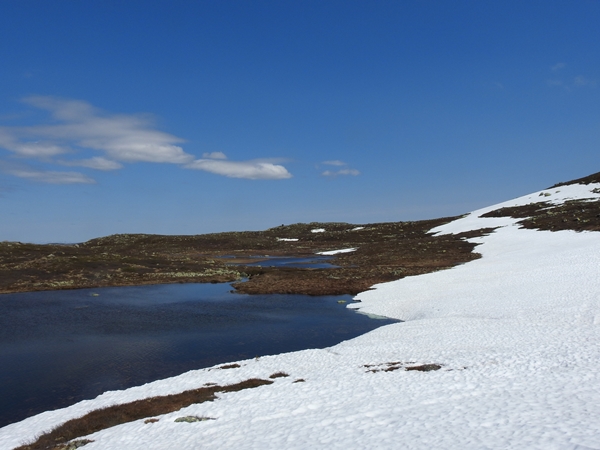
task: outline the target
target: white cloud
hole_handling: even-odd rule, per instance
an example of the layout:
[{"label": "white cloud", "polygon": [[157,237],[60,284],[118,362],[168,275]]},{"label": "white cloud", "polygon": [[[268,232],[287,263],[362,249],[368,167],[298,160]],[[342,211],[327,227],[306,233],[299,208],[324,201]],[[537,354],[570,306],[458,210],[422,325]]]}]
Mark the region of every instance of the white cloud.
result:
[{"label": "white cloud", "polygon": [[332,160],[330,161],[325,161],[321,163],[325,165],[340,166],[344,166],[348,164],[344,162],[339,160]]},{"label": "white cloud", "polygon": [[226,155],[222,152],[211,152],[209,153],[203,153],[202,157],[206,159],[227,159]]},{"label": "white cloud", "polygon": [[344,167],[338,170],[326,170],[321,173],[322,176],[330,177],[345,176],[349,175],[352,176],[356,176],[361,173],[357,170],[346,167],[348,164],[342,161],[338,160],[333,160],[329,161],[325,161],[321,163],[323,164],[339,167]]},{"label": "white cloud", "polygon": [[[582,75],[574,76],[570,76],[565,73],[561,78],[557,73],[555,78],[546,80],[547,85],[551,87],[559,87],[569,92],[576,88],[587,87],[595,88],[598,85],[597,80],[587,78]],[[566,63],[559,62],[550,68],[554,72],[561,71],[567,67]]]},{"label": "white cloud", "polygon": [[284,166],[267,162],[255,161],[235,161],[208,159],[198,159],[185,166],[186,168],[203,170],[208,172],[233,178],[240,178],[256,180],[259,179],[285,179],[293,177]]},{"label": "white cloud", "polygon": [[50,96],[30,96],[23,99],[23,102],[31,105],[39,109],[49,110],[54,118],[65,121],[77,121],[84,117],[91,116],[100,112],[99,110],[88,103],[80,100],[66,99]]},{"label": "white cloud", "polygon": [[568,81],[566,82],[560,79],[553,79],[547,80],[547,85],[551,87],[563,87],[566,91],[570,91],[574,88],[591,87],[593,88],[597,86],[597,81],[593,79],[589,79],[580,75],[573,78],[571,83]]},{"label": "white cloud", "polygon": [[65,161],[60,161],[60,164],[67,166],[73,166],[84,167],[104,171],[121,169],[123,165],[115,161],[109,160],[105,158],[101,157],[91,157],[93,158],[79,160]]},{"label": "white cloud", "polygon": [[[247,161],[229,161],[224,153],[219,151],[203,153],[203,159],[197,159],[179,146],[183,139],[156,129],[149,115],[109,114],[84,101],[45,96],[32,96],[24,99],[24,103],[50,113],[51,121],[39,125],[15,127],[0,127],[0,150],[4,149],[21,158],[37,159],[42,163],[101,170],[115,170],[123,167],[122,162],[146,162],[179,164],[186,168],[198,169],[232,178],[261,179],[284,179],[293,177],[278,159],[255,159]],[[52,183],[90,183],[95,181],[78,172],[45,171],[21,168],[8,170],[4,164],[3,171],[23,178]],[[52,157],[66,154],[75,155],[84,152],[98,152],[102,155],[84,158],[74,156],[57,160]]]},{"label": "white cloud", "polygon": [[43,171],[31,169],[8,169],[6,172],[12,175],[34,181],[53,184],[94,184],[95,180],[83,174],[76,172]]},{"label": "white cloud", "polygon": [[115,160],[133,162],[147,162],[183,164],[193,161],[193,156],[184,152],[182,148],[176,145],[184,140],[167,133],[154,129],[152,121],[147,116],[133,115],[107,115],[86,102],[45,96],[34,96],[24,99],[26,103],[38,108],[48,110],[57,123],[46,125],[23,127],[3,128],[0,140],[0,146],[21,156],[36,157],[46,157],[68,152],[73,146],[105,152],[108,157]]},{"label": "white cloud", "polygon": [[20,141],[17,135],[13,129],[6,127],[0,127],[0,148],[3,148],[23,157],[48,157],[69,152],[68,148],[47,141],[31,140]]},{"label": "white cloud", "polygon": [[323,176],[332,177],[348,175],[352,176],[356,176],[360,174],[360,172],[359,171],[355,169],[351,169],[347,168],[348,169],[342,169],[337,171],[333,171],[327,170],[323,172],[322,173]]},{"label": "white cloud", "polygon": [[12,144],[6,145],[7,149],[12,151],[20,156],[27,157],[50,157],[69,152],[67,148],[48,142],[42,142],[38,141],[36,142],[16,142]]}]

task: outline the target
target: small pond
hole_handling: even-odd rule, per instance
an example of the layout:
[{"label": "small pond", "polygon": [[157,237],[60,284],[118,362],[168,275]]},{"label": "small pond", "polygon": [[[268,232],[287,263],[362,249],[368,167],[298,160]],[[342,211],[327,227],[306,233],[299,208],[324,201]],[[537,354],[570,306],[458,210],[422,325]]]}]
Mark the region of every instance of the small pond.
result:
[{"label": "small pond", "polygon": [[375,320],[346,308],[339,300],[352,301],[350,296],[315,297],[296,295],[245,295],[232,293],[230,284],[171,284],[161,285],[11,294],[0,295],[0,427],[43,411],[67,406],[81,400],[93,398],[105,391],[122,389],[225,362],[310,348],[328,347],[395,321],[388,319]]},{"label": "small pond", "polygon": [[[251,256],[241,260],[245,262],[232,262],[227,265],[242,265],[251,266],[274,267],[305,268],[334,268],[339,267],[327,262],[333,258],[333,256],[315,255],[307,257],[273,256],[265,255],[267,256]],[[230,258],[235,259],[235,256],[225,256],[221,258]]]}]

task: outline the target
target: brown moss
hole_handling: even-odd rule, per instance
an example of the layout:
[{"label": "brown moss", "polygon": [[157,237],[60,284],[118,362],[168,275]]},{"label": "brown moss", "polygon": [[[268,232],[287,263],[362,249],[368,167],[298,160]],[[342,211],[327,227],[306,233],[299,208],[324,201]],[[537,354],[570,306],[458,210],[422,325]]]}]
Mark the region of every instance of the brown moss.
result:
[{"label": "brown moss", "polygon": [[[130,235],[116,235],[95,239],[76,245],[40,245],[2,242],[0,246],[0,292],[12,292],[189,282],[237,282],[233,285],[240,292],[254,294],[277,293],[320,295],[356,294],[367,289],[374,284],[451,267],[479,257],[472,252],[475,245],[464,241],[464,236],[434,236],[428,233],[431,228],[448,222],[456,218],[443,218],[429,221],[363,224],[361,230],[355,230],[357,225],[342,223],[316,223],[288,225],[255,232],[232,232],[190,236]],[[227,263],[236,262],[247,263],[251,256],[269,255],[278,256],[310,256],[317,252],[351,247],[358,248],[355,252],[336,255],[332,262],[340,268],[317,270],[310,269],[233,266]],[[314,228],[325,228],[325,233],[311,233]],[[295,242],[277,240],[277,238],[298,238]],[[242,277],[249,277],[249,281],[241,282]],[[235,258],[223,258],[232,254]]]},{"label": "brown moss", "polygon": [[[66,422],[50,431],[39,436],[34,442],[17,447],[13,450],[51,450],[74,439],[108,428],[125,423],[150,417],[170,413],[190,405],[214,400],[216,392],[234,392],[249,388],[253,388],[274,383],[270,380],[254,379],[249,379],[236,384],[225,386],[213,386],[190,390],[177,394],[148,398],[124,404],[112,406],[92,411],[81,417]],[[155,420],[150,419],[146,424]]]},{"label": "brown moss", "polygon": [[268,377],[272,379],[284,377],[289,377],[289,374],[280,371],[280,372],[273,373],[273,374]]},{"label": "brown moss", "polygon": [[595,199],[593,200],[570,200],[558,205],[554,205],[546,202],[506,208],[501,208],[482,215],[481,217],[503,217],[524,218],[519,223],[521,227],[526,228],[553,231],[569,230],[580,231],[600,231],[600,200]]},{"label": "brown moss", "polygon": [[600,183],[600,172],[599,172],[580,178],[566,182],[562,182],[554,185],[549,188],[550,189],[568,185],[577,184],[583,184]]},{"label": "brown moss", "polygon": [[239,364],[235,363],[231,364],[228,364],[218,367],[218,369],[223,369],[221,370],[227,369],[240,368],[241,366]]}]

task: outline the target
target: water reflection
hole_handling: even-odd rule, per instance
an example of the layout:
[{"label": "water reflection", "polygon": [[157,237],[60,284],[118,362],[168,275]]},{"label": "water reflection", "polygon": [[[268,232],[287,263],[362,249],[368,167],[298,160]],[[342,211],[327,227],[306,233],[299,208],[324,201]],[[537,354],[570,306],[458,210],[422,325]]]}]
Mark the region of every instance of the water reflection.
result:
[{"label": "water reflection", "polygon": [[229,284],[178,284],[169,285],[13,294],[0,296],[0,427],[42,411],[66,406],[82,399],[94,397],[107,390],[121,389],[224,362],[308,348],[323,348],[356,336],[393,321],[389,320],[373,320],[347,309],[338,300],[352,301],[349,296],[314,297],[295,295],[251,296],[231,293]]}]

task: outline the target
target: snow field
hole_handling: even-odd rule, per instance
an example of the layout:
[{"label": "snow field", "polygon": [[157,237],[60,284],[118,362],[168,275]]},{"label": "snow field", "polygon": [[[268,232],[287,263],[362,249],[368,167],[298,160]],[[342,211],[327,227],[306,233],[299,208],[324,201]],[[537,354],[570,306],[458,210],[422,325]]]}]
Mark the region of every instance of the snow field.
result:
[{"label": "snow field", "polygon": [[[0,449],[9,449],[66,420],[101,406],[200,387],[205,383],[231,384],[253,377],[267,379],[271,373],[283,371],[291,376],[275,379],[272,385],[219,395],[216,401],[199,404],[159,417],[159,423],[131,422],[90,435],[86,450],[125,448],[130,450],[214,448],[218,449],[397,448],[420,449],[600,449],[600,232],[548,232],[517,228],[516,219],[477,217],[490,210],[538,201],[560,202],[570,198],[599,197],[589,191],[600,185],[573,185],[544,191],[551,196],[536,193],[474,212],[434,231],[449,234],[500,225],[491,235],[473,239],[482,258],[448,270],[382,284],[355,297],[362,302],[348,305],[361,312],[397,318],[407,322],[389,325],[327,349],[302,351],[242,361],[240,369],[204,369],[119,392],[110,392],[62,410],[44,413],[0,429]],[[430,363],[442,364],[441,370],[426,372],[397,370],[385,372],[394,362],[396,367]],[[174,423],[175,418],[187,415],[209,416],[217,420],[193,423]]]}]

